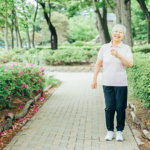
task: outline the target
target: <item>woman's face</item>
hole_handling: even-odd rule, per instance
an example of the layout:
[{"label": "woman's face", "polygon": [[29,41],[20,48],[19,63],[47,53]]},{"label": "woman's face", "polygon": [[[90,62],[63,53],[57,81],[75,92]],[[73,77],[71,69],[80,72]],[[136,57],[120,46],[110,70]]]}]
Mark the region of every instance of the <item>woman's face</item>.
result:
[{"label": "woman's face", "polygon": [[117,28],[114,32],[113,30],[112,36],[113,40],[117,42],[121,42],[122,41],[124,37],[124,33],[122,28]]}]

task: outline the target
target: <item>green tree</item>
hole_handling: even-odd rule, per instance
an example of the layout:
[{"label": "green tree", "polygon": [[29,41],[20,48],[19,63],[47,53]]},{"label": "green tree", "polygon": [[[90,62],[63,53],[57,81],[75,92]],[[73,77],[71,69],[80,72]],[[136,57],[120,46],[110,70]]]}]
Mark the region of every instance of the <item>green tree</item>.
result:
[{"label": "green tree", "polygon": [[89,18],[91,17],[85,16],[75,16],[72,18],[70,18],[70,32],[72,36],[72,40],[77,40],[90,41],[96,37],[97,34],[98,36],[98,32],[93,23],[95,21],[93,17]]},{"label": "green tree", "polygon": [[69,22],[68,17],[60,13],[56,12],[52,12],[52,15],[51,20],[56,29],[58,37],[58,43],[62,43],[65,39],[66,41],[69,36],[70,38],[69,29]]},{"label": "green tree", "polygon": [[53,50],[57,49],[57,40],[58,42],[56,30],[51,21],[51,7],[50,0],[44,0],[46,1],[42,0],[39,0],[41,1],[36,0],[41,6],[43,9],[44,18],[46,19],[49,29],[51,33],[51,47]]},{"label": "green tree", "polygon": [[132,0],[131,7],[131,14],[132,18],[131,16],[132,22],[132,32],[134,40],[147,40],[147,23],[144,12],[143,12],[141,8],[140,10],[140,6],[137,1],[137,0]]},{"label": "green tree", "polygon": [[147,35],[147,40],[149,44],[150,42],[150,1],[148,0],[137,0],[141,8],[145,14],[145,15],[147,22],[147,32],[148,30]]},{"label": "green tree", "polygon": [[79,2],[75,2],[78,4],[74,4],[74,7],[72,6],[71,5],[72,9],[69,9],[68,10],[71,15],[69,16],[74,16],[72,15],[76,12],[70,12],[76,10],[78,11],[78,9],[73,9],[76,5],[76,7],[81,7],[83,9],[84,7],[84,9],[89,7],[91,8],[93,7],[94,9],[96,21],[96,27],[99,32],[100,37],[101,41],[101,44],[104,44],[110,42],[110,37],[108,29],[107,20],[107,9],[106,5],[105,0],[88,0],[84,1],[80,1],[80,4]]}]

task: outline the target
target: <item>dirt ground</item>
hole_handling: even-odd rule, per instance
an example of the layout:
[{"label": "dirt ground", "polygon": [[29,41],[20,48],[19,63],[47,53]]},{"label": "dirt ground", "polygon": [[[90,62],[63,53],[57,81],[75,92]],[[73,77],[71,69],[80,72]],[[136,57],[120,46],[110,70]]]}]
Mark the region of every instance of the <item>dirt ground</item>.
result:
[{"label": "dirt ground", "polygon": [[[139,137],[144,144],[140,146],[139,145],[140,150],[150,150],[150,140],[147,139],[142,132],[142,131],[139,126],[140,125],[135,124],[132,120],[132,117],[130,113],[131,111],[131,109],[127,108],[126,111],[126,121],[130,127],[134,126],[135,128],[141,132],[141,137]],[[145,112],[144,109],[140,119],[142,120],[142,118],[144,118],[146,114],[146,110]],[[137,114],[136,115],[139,117]]]}]

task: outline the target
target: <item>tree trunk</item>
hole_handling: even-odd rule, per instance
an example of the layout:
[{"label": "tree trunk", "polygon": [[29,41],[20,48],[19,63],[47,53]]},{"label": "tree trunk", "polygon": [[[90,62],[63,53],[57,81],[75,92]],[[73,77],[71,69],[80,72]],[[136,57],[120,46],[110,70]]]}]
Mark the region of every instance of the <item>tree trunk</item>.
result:
[{"label": "tree trunk", "polygon": [[[31,47],[31,43],[29,33],[28,25],[27,24],[26,34],[27,32],[28,45],[29,50]],[[25,9],[23,5],[23,10],[26,23],[28,20],[25,13]]]},{"label": "tree trunk", "polygon": [[17,28],[17,31],[19,39],[20,44],[20,48],[23,48],[22,43],[21,35],[20,34],[19,28]]},{"label": "tree trunk", "polygon": [[[103,18],[99,10],[99,7],[98,9],[94,3],[94,9],[98,23],[98,30],[100,35],[101,43],[102,45],[106,43],[109,43],[111,40],[108,29],[107,22],[107,10],[104,5],[102,10],[103,12]],[[95,0],[92,1],[95,2]]]},{"label": "tree trunk", "polygon": [[[27,33],[28,45],[29,50],[31,48],[31,44],[30,40],[29,31],[27,27]],[[26,21],[27,21],[27,20],[26,19]]]},{"label": "tree trunk", "polygon": [[14,47],[14,38],[13,31],[14,21],[15,20],[11,19],[12,23],[12,27],[10,26],[11,33],[12,41],[12,50]]},{"label": "tree trunk", "polygon": [[45,3],[40,3],[41,7],[42,5],[44,16],[45,18],[49,27],[49,29],[51,33],[51,49],[55,50],[56,48],[57,50],[57,35],[55,27],[53,26],[49,17],[48,18],[48,14],[45,10]]},{"label": "tree trunk", "polygon": [[115,10],[116,18],[116,22],[117,24],[121,24],[121,12],[120,14],[121,10],[121,1],[119,0],[115,0],[117,1],[116,4]]},{"label": "tree trunk", "polygon": [[[33,29],[32,42],[32,46],[35,47],[34,40],[35,29],[35,25],[33,25]],[[38,2],[37,5],[36,10],[33,22],[35,23],[36,18],[37,14],[38,6]]]},{"label": "tree trunk", "polygon": [[17,20],[16,11],[14,10],[12,10],[12,14],[14,15],[15,23],[14,22],[15,28],[16,40],[16,47],[18,47],[18,28],[17,30],[18,26],[17,28],[18,24],[17,26]]},{"label": "tree trunk", "polygon": [[6,13],[5,22],[5,35],[4,39],[5,43],[5,48],[7,52],[9,50],[8,41],[8,30],[7,19],[7,15]]},{"label": "tree trunk", "polygon": [[147,8],[144,0],[137,0],[140,5],[141,9],[142,9],[146,16],[147,22],[147,40],[149,41],[147,41],[149,45],[150,41],[150,12],[148,10],[148,8]]},{"label": "tree trunk", "polygon": [[147,29],[148,33],[147,31],[147,37],[148,41],[147,41],[149,45],[150,43],[150,15],[147,20]]},{"label": "tree trunk", "polygon": [[111,10],[112,12],[116,14],[116,22],[117,24],[121,24],[121,12],[120,14],[121,10],[121,5],[120,0],[113,0],[115,4],[115,8],[114,8],[110,5],[109,0],[105,0],[108,6]]},{"label": "tree trunk", "polygon": [[122,0],[121,3],[121,13],[122,23],[127,29],[127,34],[124,40],[124,43],[132,47],[133,45],[132,36],[131,21],[131,1],[130,0],[126,1],[127,0]]},{"label": "tree trunk", "polygon": [[51,24],[51,28],[50,26],[51,30],[51,49],[53,50],[57,49],[57,34],[54,26]]}]

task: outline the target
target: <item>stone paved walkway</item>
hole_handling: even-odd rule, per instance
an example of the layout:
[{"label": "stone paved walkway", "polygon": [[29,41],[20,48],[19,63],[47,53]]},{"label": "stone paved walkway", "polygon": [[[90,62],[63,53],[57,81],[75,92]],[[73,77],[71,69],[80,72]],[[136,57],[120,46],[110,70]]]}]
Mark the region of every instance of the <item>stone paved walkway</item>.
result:
[{"label": "stone paved walkway", "polygon": [[99,74],[98,79],[98,87],[95,91],[91,89],[91,84],[93,76],[93,73],[52,73],[54,74],[63,81],[62,85],[57,89],[55,91],[50,98],[42,107],[38,112],[25,126],[26,130],[24,130],[15,136],[8,146],[4,150],[59,150],[139,150],[134,138],[127,124],[124,133],[125,142],[116,142],[115,140],[108,142],[104,140],[106,132],[104,113],[104,100],[101,83],[101,73]]}]

